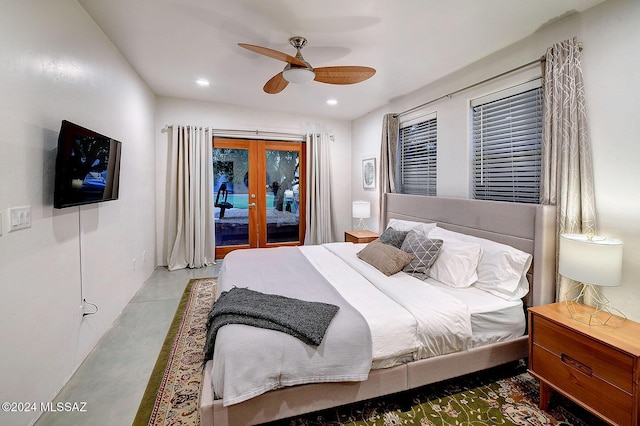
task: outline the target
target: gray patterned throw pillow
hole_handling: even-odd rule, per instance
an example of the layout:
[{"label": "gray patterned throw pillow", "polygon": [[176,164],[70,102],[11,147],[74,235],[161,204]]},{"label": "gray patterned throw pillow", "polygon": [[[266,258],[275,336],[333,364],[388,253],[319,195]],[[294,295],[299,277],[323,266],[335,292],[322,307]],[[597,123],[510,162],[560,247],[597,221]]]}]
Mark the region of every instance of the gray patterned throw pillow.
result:
[{"label": "gray patterned throw pillow", "polygon": [[379,239],[382,243],[391,245],[395,247],[400,249],[408,233],[407,231],[398,231],[390,227],[385,230],[382,235],[380,235]]},{"label": "gray patterned throw pillow", "polygon": [[423,280],[428,278],[429,270],[437,258],[444,240],[436,239],[430,239],[414,231],[410,231],[404,240],[401,249],[406,252],[414,255],[413,260],[403,268],[404,272],[409,273]]}]

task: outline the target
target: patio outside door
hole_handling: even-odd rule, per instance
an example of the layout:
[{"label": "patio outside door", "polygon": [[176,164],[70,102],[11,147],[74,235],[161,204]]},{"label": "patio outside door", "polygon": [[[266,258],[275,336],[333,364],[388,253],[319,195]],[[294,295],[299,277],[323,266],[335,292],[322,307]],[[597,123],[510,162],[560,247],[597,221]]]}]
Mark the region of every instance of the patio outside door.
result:
[{"label": "patio outside door", "polygon": [[299,245],[303,243],[304,233],[304,210],[305,143],[297,142],[213,138],[213,162],[216,246],[216,257],[221,258],[231,251],[236,249],[288,245]]}]

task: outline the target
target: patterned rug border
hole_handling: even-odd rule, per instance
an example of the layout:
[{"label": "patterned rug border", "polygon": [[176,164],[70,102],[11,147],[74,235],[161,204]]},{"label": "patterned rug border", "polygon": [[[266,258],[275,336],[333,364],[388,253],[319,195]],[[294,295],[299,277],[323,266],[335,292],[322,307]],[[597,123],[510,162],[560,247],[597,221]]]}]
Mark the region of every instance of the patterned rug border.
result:
[{"label": "patterned rug border", "polygon": [[214,281],[214,285],[217,280],[214,276],[208,278],[194,278],[189,280],[182,295],[151,374],[134,420],[131,426],[144,426],[149,425],[153,415],[158,406],[158,400],[161,395],[167,380],[167,375],[169,372],[170,362],[174,359],[178,335],[179,331],[183,329],[188,307],[193,304],[198,292],[192,290],[199,282]]}]

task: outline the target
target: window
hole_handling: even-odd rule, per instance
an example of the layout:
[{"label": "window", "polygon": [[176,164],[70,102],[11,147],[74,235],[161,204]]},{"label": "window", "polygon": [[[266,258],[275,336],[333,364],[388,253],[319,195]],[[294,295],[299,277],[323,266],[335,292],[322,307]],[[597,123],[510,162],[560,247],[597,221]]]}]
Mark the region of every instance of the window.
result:
[{"label": "window", "polygon": [[472,109],[473,155],[472,165],[473,195],[474,199],[531,203],[539,203],[541,163],[542,116],[542,94],[539,80],[532,82],[474,100],[471,104]]},{"label": "window", "polygon": [[427,117],[423,116],[400,123],[399,141],[398,172],[399,192],[404,194],[425,195],[436,195],[437,147],[437,120],[435,114],[431,114]]}]

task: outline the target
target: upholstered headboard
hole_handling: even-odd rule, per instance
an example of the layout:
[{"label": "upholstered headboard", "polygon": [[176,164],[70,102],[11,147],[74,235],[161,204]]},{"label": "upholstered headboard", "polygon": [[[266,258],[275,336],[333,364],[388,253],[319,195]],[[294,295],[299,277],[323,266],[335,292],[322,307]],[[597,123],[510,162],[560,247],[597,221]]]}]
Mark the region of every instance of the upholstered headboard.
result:
[{"label": "upholstered headboard", "polygon": [[465,199],[397,194],[386,194],[386,211],[382,212],[384,224],[392,218],[425,222],[436,222],[440,227],[510,245],[533,255],[533,274],[530,291],[525,300],[528,307],[555,302],[556,250],[556,221],[555,206]]}]

